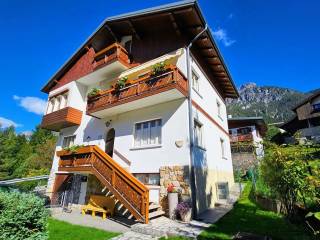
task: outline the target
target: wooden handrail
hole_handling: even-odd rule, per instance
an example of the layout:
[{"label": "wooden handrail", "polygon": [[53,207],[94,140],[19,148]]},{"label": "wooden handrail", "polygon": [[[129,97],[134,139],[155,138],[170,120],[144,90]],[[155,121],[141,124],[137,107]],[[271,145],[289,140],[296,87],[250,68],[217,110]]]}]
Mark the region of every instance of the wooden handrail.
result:
[{"label": "wooden handrail", "polygon": [[91,171],[115,196],[131,213],[136,218],[146,223],[148,222],[149,206],[149,189],[132,175],[124,169],[107,154],[97,146],[94,145],[88,146],[81,147],[74,152],[67,151],[65,150],[56,152],[60,159],[59,166],[59,170],[72,172],[87,171]]}]

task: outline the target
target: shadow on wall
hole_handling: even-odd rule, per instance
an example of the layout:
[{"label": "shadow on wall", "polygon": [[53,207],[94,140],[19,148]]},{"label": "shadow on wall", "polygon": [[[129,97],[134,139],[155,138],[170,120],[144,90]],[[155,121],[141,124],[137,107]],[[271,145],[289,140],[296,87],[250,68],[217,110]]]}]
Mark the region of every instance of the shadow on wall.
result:
[{"label": "shadow on wall", "polygon": [[[196,195],[197,212],[199,214],[211,207],[213,203],[213,183],[208,182],[208,171],[207,160],[206,151],[200,148],[196,147],[195,148],[193,153],[194,155],[194,173],[195,177]],[[207,191],[209,185],[209,191]]]},{"label": "shadow on wall", "polygon": [[[104,139],[107,129],[104,122],[102,120],[95,118],[91,118],[86,125],[86,126],[84,129],[83,142],[95,141],[99,141]],[[97,143],[89,143],[92,144],[99,144]]]}]

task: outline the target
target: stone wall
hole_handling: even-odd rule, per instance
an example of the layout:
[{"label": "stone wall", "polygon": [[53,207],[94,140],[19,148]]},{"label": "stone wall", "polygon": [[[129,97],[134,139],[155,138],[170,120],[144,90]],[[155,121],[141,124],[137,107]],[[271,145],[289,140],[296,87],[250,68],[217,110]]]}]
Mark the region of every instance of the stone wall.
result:
[{"label": "stone wall", "polygon": [[240,172],[243,174],[250,168],[256,165],[257,163],[257,159],[254,153],[232,153],[232,160],[234,172]]},{"label": "stone wall", "polygon": [[168,210],[167,189],[168,185],[173,184],[179,192],[179,201],[189,201],[191,196],[191,192],[189,178],[189,167],[187,166],[162,166],[164,167],[160,167],[160,203],[162,207],[162,208],[168,215]]}]

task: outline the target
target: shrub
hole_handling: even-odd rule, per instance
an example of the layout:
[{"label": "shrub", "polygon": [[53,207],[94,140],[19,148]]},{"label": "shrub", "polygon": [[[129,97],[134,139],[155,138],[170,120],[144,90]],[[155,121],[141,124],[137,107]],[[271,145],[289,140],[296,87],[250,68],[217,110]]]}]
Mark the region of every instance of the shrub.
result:
[{"label": "shrub", "polygon": [[118,91],[125,87],[128,80],[128,77],[126,76],[124,77],[123,77],[117,80],[116,85],[115,83],[115,87],[116,91]]},{"label": "shrub", "polygon": [[164,72],[167,66],[167,64],[163,61],[158,63],[157,63],[152,66],[152,73],[150,74],[155,75],[156,75],[160,74]]},{"label": "shrub", "polygon": [[47,229],[47,221],[48,213],[44,206],[44,201],[32,194],[22,193],[16,191],[8,192],[0,191],[0,239],[13,239],[17,240],[28,239],[35,239],[40,240],[48,238]]},{"label": "shrub", "polygon": [[98,95],[101,90],[98,88],[92,88],[88,94],[88,97],[93,97],[97,95]]}]

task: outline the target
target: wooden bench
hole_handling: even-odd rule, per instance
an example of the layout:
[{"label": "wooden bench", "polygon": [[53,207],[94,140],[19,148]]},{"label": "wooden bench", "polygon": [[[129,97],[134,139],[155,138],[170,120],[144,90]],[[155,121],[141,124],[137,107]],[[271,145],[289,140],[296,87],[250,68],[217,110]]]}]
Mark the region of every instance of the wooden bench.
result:
[{"label": "wooden bench", "polygon": [[96,213],[97,212],[98,212],[102,213],[103,219],[106,219],[107,215],[110,215],[111,217],[114,215],[115,203],[114,199],[110,197],[103,196],[97,195],[91,195],[89,201],[87,205],[83,207],[81,212],[82,212],[83,216],[87,211],[91,211],[92,212],[92,216],[95,217]]}]

